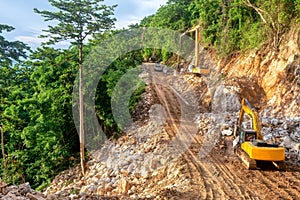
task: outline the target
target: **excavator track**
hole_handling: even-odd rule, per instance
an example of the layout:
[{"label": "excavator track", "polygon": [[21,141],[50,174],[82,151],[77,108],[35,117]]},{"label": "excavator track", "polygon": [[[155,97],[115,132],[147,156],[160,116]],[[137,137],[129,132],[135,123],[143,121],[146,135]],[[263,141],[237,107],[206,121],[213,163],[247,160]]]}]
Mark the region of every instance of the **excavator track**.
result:
[{"label": "excavator track", "polygon": [[284,161],[277,161],[275,162],[276,161],[272,162],[273,165],[279,170],[285,171],[284,170],[286,169],[286,165]]},{"label": "excavator track", "polygon": [[239,147],[235,150],[236,152],[236,153],[239,157],[247,169],[254,170],[252,169],[257,169],[257,165],[256,160],[252,159],[248,156],[246,152],[245,152]]},{"label": "excavator track", "polygon": [[243,163],[246,168],[250,170],[261,169],[271,168],[276,169],[282,171],[284,171],[286,168],[285,162],[283,161],[261,161],[253,159],[250,158],[245,151],[243,151],[240,147],[235,150],[236,152],[236,153]]}]

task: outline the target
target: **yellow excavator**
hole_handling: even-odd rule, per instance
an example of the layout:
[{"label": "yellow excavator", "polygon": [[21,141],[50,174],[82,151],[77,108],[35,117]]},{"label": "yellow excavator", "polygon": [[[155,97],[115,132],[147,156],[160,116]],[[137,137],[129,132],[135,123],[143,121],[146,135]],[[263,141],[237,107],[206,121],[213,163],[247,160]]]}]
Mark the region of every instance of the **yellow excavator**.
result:
[{"label": "yellow excavator", "polygon": [[[285,162],[284,164],[285,156],[285,151],[284,147],[280,146],[276,143],[268,143],[263,140],[263,136],[261,132],[261,124],[259,118],[258,112],[252,107],[248,100],[244,98],[242,100],[240,112],[238,122],[234,129],[234,136],[236,137],[235,141],[240,144],[236,149],[236,151],[239,156],[248,169],[256,169],[265,166],[266,163],[272,163],[277,169],[281,170],[285,170]],[[252,129],[246,129],[242,128],[242,123],[244,119],[244,114],[246,114],[250,117],[252,124]]]},{"label": "yellow excavator", "polygon": [[188,33],[195,32],[195,48],[194,63],[188,66],[188,72],[196,74],[205,75],[209,75],[211,71],[209,70],[211,69],[204,68],[199,65],[199,54],[200,36],[200,25],[197,25],[190,29],[189,29],[182,34],[181,37],[187,34]]}]

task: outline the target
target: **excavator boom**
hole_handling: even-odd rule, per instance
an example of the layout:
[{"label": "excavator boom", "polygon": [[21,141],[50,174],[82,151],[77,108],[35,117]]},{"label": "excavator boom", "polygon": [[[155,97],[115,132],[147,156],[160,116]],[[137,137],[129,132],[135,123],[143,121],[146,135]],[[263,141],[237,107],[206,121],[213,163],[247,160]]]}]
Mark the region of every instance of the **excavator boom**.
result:
[{"label": "excavator boom", "polygon": [[258,113],[251,105],[247,99],[243,98],[242,101],[241,109],[240,111],[238,123],[238,126],[241,127],[245,112],[251,119],[252,121],[252,127],[256,132],[257,136],[256,137],[257,139],[262,140],[263,138],[261,131],[261,126]]},{"label": "excavator boom", "polygon": [[192,28],[185,31],[182,35],[182,36],[188,33],[196,32],[195,33],[195,50],[194,59],[194,63],[188,67],[188,71],[191,73],[203,75],[209,75],[211,72],[211,70],[207,68],[200,67],[199,64],[199,54],[200,36],[200,25],[197,25]]}]

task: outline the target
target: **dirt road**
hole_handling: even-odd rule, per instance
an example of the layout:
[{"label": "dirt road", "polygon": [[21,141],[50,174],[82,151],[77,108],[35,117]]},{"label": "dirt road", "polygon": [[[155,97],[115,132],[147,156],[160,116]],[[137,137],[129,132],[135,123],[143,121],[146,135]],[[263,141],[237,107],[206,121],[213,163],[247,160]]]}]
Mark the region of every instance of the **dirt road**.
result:
[{"label": "dirt road", "polygon": [[[231,145],[230,141],[219,141],[217,145],[212,149],[206,157],[200,159],[198,155],[204,140],[203,135],[198,133],[191,139],[193,140],[188,149],[183,155],[183,160],[189,168],[185,175],[191,179],[191,193],[180,194],[170,190],[168,196],[172,199],[300,199],[300,171],[299,167],[288,165],[286,171],[277,171],[272,169],[258,170],[248,170],[244,168],[240,160],[228,149]],[[166,128],[170,137],[174,137],[174,135],[178,134],[179,126],[178,122],[181,117],[180,98],[173,92],[169,88],[157,83],[162,83],[167,81],[166,75],[160,72],[154,72],[150,67],[149,72],[152,78],[156,80],[152,86],[158,100],[164,107],[167,112],[167,119]]]}]

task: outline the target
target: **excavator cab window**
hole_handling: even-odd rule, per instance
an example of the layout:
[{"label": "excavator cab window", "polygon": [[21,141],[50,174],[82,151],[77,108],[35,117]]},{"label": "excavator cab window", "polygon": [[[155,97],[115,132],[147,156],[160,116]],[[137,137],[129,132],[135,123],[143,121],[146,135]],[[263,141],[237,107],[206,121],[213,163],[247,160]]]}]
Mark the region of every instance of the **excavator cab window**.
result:
[{"label": "excavator cab window", "polygon": [[256,131],[252,130],[243,130],[239,133],[241,134],[240,137],[242,141],[240,142],[250,141],[248,142],[255,140],[257,136],[257,135]]}]

